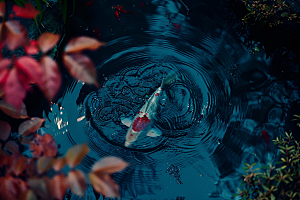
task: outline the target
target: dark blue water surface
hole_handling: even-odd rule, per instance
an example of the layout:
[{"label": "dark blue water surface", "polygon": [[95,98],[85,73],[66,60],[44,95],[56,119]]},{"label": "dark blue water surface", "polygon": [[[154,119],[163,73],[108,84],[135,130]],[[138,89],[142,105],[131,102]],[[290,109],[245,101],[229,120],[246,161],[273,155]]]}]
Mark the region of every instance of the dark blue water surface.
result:
[{"label": "dark blue water surface", "polygon": [[[262,130],[266,130],[273,139],[284,133],[285,116],[292,102],[298,100],[300,94],[293,81],[280,81],[268,74],[270,59],[266,61],[264,53],[251,54],[241,44],[242,38],[237,37],[228,22],[222,7],[217,1],[179,0],[148,0],[143,7],[139,7],[142,1],[137,1],[124,6],[123,10],[134,11],[137,15],[121,13],[119,22],[110,8],[115,5],[128,3],[123,1],[97,0],[86,12],[86,25],[78,25],[77,30],[90,31],[96,26],[100,31],[101,41],[107,42],[106,46],[102,47],[91,55],[97,67],[99,77],[102,87],[98,90],[81,82],[71,80],[59,101],[61,107],[53,104],[44,131],[51,133],[60,146],[59,152],[63,154],[70,147],[87,141],[91,151],[80,166],[86,173],[95,161],[105,156],[118,156],[130,163],[130,167],[114,176],[120,187],[122,199],[174,199],[184,196],[186,200],[203,199],[230,199],[240,184],[241,168],[244,162],[256,162],[264,164],[275,159],[277,152],[276,148],[272,143],[268,151],[266,142],[260,138]],[[161,136],[154,138],[148,137],[142,138],[128,147],[124,146],[126,133],[128,128],[121,123],[121,117],[133,117],[162,82],[163,77],[174,71],[178,76],[178,80],[166,87],[164,95],[161,97],[155,124],[162,132]],[[95,199],[90,185],[84,199]],[[71,199],[78,199],[73,195]]]}]

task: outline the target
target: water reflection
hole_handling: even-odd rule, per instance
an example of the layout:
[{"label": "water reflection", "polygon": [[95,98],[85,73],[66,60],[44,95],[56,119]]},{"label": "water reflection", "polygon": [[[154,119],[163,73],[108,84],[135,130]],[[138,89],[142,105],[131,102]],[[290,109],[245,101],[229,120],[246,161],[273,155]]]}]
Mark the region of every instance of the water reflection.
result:
[{"label": "water reflection", "polygon": [[[165,198],[169,199],[184,195],[188,199],[194,199],[200,196],[204,199],[209,190],[211,196],[230,198],[236,191],[241,173],[239,169],[244,162],[266,162],[274,159],[276,151],[273,145],[267,150],[265,142],[260,139],[262,130],[266,130],[273,138],[283,133],[283,128],[285,116],[291,102],[299,98],[299,90],[293,89],[294,82],[281,82],[268,75],[267,62],[262,59],[264,54],[250,55],[239,43],[239,39],[223,24],[224,20],[212,12],[201,12],[209,5],[187,1],[152,1],[140,8],[134,3],[127,5],[139,15],[122,15],[121,22],[115,19],[110,10],[112,4],[117,2],[99,1],[90,13],[91,25],[100,27],[101,39],[108,44],[92,55],[97,64],[99,79],[103,86],[98,91],[91,86],[71,80],[60,100],[63,110],[54,104],[46,124],[47,132],[52,133],[60,146],[60,153],[64,153],[70,146],[87,141],[91,151],[79,168],[88,171],[93,162],[102,157],[110,155],[121,157],[132,165],[122,172],[114,175],[121,188],[121,195],[125,198],[150,199],[146,195],[159,199]],[[161,99],[155,124],[163,133],[159,138],[145,137],[128,147],[124,146],[126,133],[128,128],[121,123],[121,117],[134,117],[147,100],[160,85],[164,76],[171,72],[177,72],[179,80],[167,87]],[[180,177],[170,179],[172,169],[180,170]],[[164,192],[173,187],[180,188],[172,193]],[[175,181],[176,186],[169,184],[169,179]],[[203,185],[194,191],[188,188],[194,188],[198,185]],[[110,16],[107,21],[102,19],[106,16]],[[98,15],[94,15],[96,7]]]}]

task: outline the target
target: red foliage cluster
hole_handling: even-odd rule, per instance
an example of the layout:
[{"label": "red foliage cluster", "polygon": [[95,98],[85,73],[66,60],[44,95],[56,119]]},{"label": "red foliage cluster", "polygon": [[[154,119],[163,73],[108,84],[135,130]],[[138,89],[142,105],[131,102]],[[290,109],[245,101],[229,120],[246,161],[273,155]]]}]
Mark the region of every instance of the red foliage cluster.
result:
[{"label": "red foliage cluster", "polygon": [[[40,135],[36,132],[42,125],[45,120],[35,117],[30,119],[27,114],[26,107],[23,101],[32,84],[36,84],[48,100],[52,101],[59,89],[62,81],[60,71],[57,64],[47,53],[56,45],[60,38],[59,34],[47,33],[41,34],[37,40],[30,40],[27,36],[27,29],[16,20],[5,21],[5,1],[0,1],[0,16],[3,19],[0,25],[0,99],[0,109],[6,114],[14,118],[28,119],[20,125],[18,130],[19,136],[17,142],[10,139],[11,127],[6,121],[0,121],[0,199],[6,199],[15,200],[20,199],[24,200],[35,199],[63,199],[67,189],[70,188],[73,193],[82,196],[84,195],[86,187],[86,177],[83,172],[75,168],[89,152],[87,144],[76,145],[68,150],[64,157],[57,158],[57,146],[53,137],[49,134]],[[98,86],[96,70],[93,63],[90,58],[80,53],[85,50],[95,50],[104,45],[104,43],[92,38],[83,36],[72,39],[67,45],[63,55],[63,61],[70,74],[81,81]],[[118,158],[112,157],[107,157],[95,163],[89,176],[90,182],[96,191],[108,197],[116,197],[119,195],[118,190],[118,186],[109,175],[115,173],[124,169],[129,164]],[[39,13],[31,3],[27,3],[24,7],[14,6],[13,9],[15,16],[25,18],[32,19],[36,17]],[[13,52],[18,48],[23,48],[27,55],[19,57],[13,54],[12,58],[4,58],[1,50],[5,47]],[[32,155],[30,158],[20,154],[19,143],[28,147]],[[34,54],[42,54],[41,59],[37,60],[30,56]],[[67,173],[61,171],[67,164],[70,170]],[[50,177],[48,171],[53,171]]]}]

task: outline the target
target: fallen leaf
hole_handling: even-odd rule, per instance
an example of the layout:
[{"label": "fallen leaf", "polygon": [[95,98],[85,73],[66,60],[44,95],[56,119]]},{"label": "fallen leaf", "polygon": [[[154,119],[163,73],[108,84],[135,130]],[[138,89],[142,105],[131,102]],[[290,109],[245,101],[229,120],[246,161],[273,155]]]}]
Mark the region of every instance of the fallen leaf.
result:
[{"label": "fallen leaf", "polygon": [[44,56],[41,60],[41,64],[44,71],[43,84],[41,85],[41,89],[46,97],[51,102],[58,92],[60,88],[62,82],[62,78],[57,64],[52,58],[48,56]]},{"label": "fallen leaf", "polygon": [[5,101],[13,106],[16,110],[20,110],[24,99],[26,95],[26,90],[20,81],[17,75],[16,69],[14,67],[10,72],[6,82],[4,86],[5,97]]},{"label": "fallen leaf", "polygon": [[97,87],[99,87],[99,85],[97,82],[97,73],[95,67],[93,63],[87,56],[79,54],[64,54],[63,56],[63,60],[64,64],[71,75],[75,78],[81,81],[85,82],[89,84],[93,84]]},{"label": "fallen leaf", "polygon": [[92,172],[93,173],[89,173],[89,179],[91,184],[95,190],[96,191],[101,194],[107,197],[115,198],[119,196],[118,187],[118,185],[109,177],[101,177],[98,175]]},{"label": "fallen leaf", "polygon": [[42,77],[44,76],[44,72],[40,63],[35,60],[34,58],[27,56],[23,56],[19,58],[18,58],[15,63],[15,66],[17,70],[18,77],[22,83],[25,88],[28,88],[30,84],[34,84],[37,83],[40,87],[42,84]]},{"label": "fallen leaf", "polygon": [[38,42],[35,40],[30,40],[28,44],[25,46],[24,47],[25,52],[30,55],[36,54],[40,52],[39,51]]},{"label": "fallen leaf", "polygon": [[48,188],[50,187],[50,179],[48,177],[44,176],[43,178],[29,178],[27,181],[30,187],[34,192],[35,194],[40,196],[44,199],[50,199],[50,192]]},{"label": "fallen leaf", "polygon": [[86,180],[85,175],[82,171],[78,170],[73,170],[69,172],[68,177],[68,182],[72,193],[73,193],[79,196],[84,196],[86,188]]},{"label": "fallen leaf", "polygon": [[17,200],[19,194],[27,190],[28,190],[28,184],[22,180],[18,178],[15,178],[11,176],[0,177],[0,186],[1,190],[0,195],[0,199],[7,200]]},{"label": "fallen leaf", "polygon": [[22,46],[27,43],[28,39],[27,36],[27,32],[26,28],[17,21],[16,20],[12,20],[10,21],[6,21],[4,24],[3,35],[4,33],[3,40],[4,40],[6,45],[9,50],[14,50],[18,47]]},{"label": "fallen leaf", "polygon": [[51,194],[53,199],[63,200],[66,192],[68,188],[68,184],[67,177],[63,174],[58,174],[60,175],[56,175],[51,179],[50,184],[50,188]]},{"label": "fallen leaf", "polygon": [[44,156],[39,158],[38,157],[37,164],[37,170],[39,174],[41,174],[52,168],[53,158],[49,156]]},{"label": "fallen leaf", "polygon": [[1,100],[0,101],[0,109],[6,114],[14,118],[21,119],[29,118],[28,117],[26,107],[24,103],[22,101],[21,106],[22,107],[18,110],[11,105],[6,102],[7,101]]},{"label": "fallen leaf", "polygon": [[65,158],[66,157],[59,157],[61,158],[56,158],[53,162],[53,168],[55,171],[59,171],[66,166],[67,162]]},{"label": "fallen leaf", "polygon": [[65,156],[67,161],[68,165],[72,168],[78,165],[85,156],[89,151],[89,149],[86,143],[82,144],[80,144],[72,147],[68,150]]},{"label": "fallen leaf", "polygon": [[46,32],[39,36],[38,41],[39,46],[43,53],[47,53],[50,50],[56,45],[60,38],[60,35],[58,34],[50,33]]},{"label": "fallen leaf", "polygon": [[11,127],[8,123],[4,121],[0,121],[0,140],[4,141],[7,140],[11,132]]},{"label": "fallen leaf", "polygon": [[67,53],[78,53],[85,50],[95,50],[102,46],[105,46],[106,44],[105,42],[101,42],[93,38],[88,37],[84,36],[80,36],[82,37],[77,37],[70,40],[66,46],[64,52]]},{"label": "fallen leaf", "polygon": [[123,170],[125,168],[129,165],[128,163],[119,158],[115,157],[106,157],[104,158],[103,158],[98,161],[93,165],[92,170],[93,172],[100,171],[102,172],[111,174],[112,173],[116,173]]},{"label": "fallen leaf", "polygon": [[5,15],[5,1],[1,1],[0,4],[0,17],[4,17]]},{"label": "fallen leaf", "polygon": [[17,143],[13,141],[9,140],[10,141],[6,142],[5,147],[5,149],[13,153],[19,153],[19,148]]},{"label": "fallen leaf", "polygon": [[57,152],[57,148],[56,143],[53,138],[50,134],[46,134],[42,136],[40,135],[36,135],[36,138],[30,142],[29,147],[33,157],[50,156],[56,156]]},{"label": "fallen leaf", "polygon": [[27,136],[36,132],[41,126],[45,120],[45,119],[40,118],[36,117],[34,117],[29,120],[22,122],[19,126],[18,131],[21,136]]},{"label": "fallen leaf", "polygon": [[13,7],[13,12],[15,12],[16,16],[23,18],[32,19],[34,19],[39,13],[39,11],[35,9],[35,8],[32,4],[28,2],[29,3],[26,3],[24,7],[19,7],[21,6],[15,5]]}]

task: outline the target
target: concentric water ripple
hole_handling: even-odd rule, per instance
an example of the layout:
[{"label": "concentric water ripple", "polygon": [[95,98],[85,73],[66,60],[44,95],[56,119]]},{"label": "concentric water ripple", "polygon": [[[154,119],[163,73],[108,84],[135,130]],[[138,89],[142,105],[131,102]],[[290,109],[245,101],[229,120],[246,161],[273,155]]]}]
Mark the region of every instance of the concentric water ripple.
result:
[{"label": "concentric water ripple", "polygon": [[[286,112],[292,102],[299,98],[299,92],[292,82],[280,82],[267,74],[267,63],[261,58],[265,55],[250,56],[239,43],[238,39],[232,36],[230,30],[221,25],[224,20],[216,15],[212,17],[205,13],[199,14],[200,5],[192,1],[185,1],[189,9],[189,16],[186,16],[187,11],[181,1],[149,1],[145,10],[134,7],[126,7],[135,11],[139,17],[122,14],[122,22],[115,20],[108,8],[112,2],[102,1],[98,18],[93,16],[91,23],[102,20],[105,14],[112,16],[107,20],[101,22],[101,39],[108,44],[92,55],[97,66],[99,77],[102,87],[98,90],[81,82],[71,81],[59,102],[62,106],[53,105],[45,131],[50,132],[61,147],[58,151],[63,154],[70,146],[87,141],[91,151],[79,167],[87,172],[91,165],[100,158],[111,155],[121,157],[132,165],[120,173],[113,175],[121,189],[121,196],[126,198],[149,199],[148,194],[157,199],[169,199],[184,195],[188,199],[198,199],[199,195],[205,199],[207,192],[215,189],[212,183],[216,183],[216,190],[210,193],[211,196],[230,198],[236,191],[241,173],[239,169],[242,163],[256,161],[263,163],[274,159],[276,150],[272,144],[267,152],[265,141],[260,140],[261,131],[265,130],[274,138],[282,133]],[[120,122],[122,117],[133,118],[151,95],[161,85],[163,78],[172,73],[176,73],[178,78],[165,88],[160,100],[156,119],[154,125],[162,131],[161,137],[142,137],[128,147],[124,146],[127,127]],[[170,165],[181,170],[181,180],[174,184],[169,183],[170,175],[166,171]],[[181,25],[181,31],[173,29],[172,22]],[[194,23],[198,18],[200,23]],[[206,194],[199,194],[200,190]],[[167,22],[171,19],[172,23]]]}]

